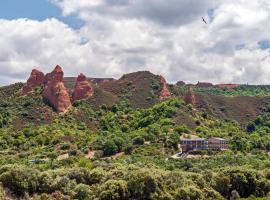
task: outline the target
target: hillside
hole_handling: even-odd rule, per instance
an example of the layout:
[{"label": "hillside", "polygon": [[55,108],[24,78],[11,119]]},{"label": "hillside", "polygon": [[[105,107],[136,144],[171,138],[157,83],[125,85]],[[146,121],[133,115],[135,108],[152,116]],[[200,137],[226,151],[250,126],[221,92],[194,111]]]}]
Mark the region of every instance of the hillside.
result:
[{"label": "hillside", "polygon": [[127,96],[130,100],[130,103],[133,108],[146,108],[152,106],[159,101],[159,91],[161,88],[161,83],[158,76],[155,75],[147,71],[143,71],[145,72],[138,72],[127,74],[123,76],[118,80],[111,81],[103,83],[100,86],[102,89],[115,95],[119,97]]},{"label": "hillside", "polygon": [[[235,191],[243,198],[251,196],[266,197],[270,190],[269,169],[270,161],[266,151],[270,151],[270,94],[268,97],[268,87],[241,86],[235,88],[223,89],[212,87],[206,89],[195,86],[190,90],[194,105],[189,104],[186,100],[188,86],[171,85],[162,77],[146,71],[136,72],[124,75],[119,80],[88,78],[81,74],[77,77],[65,77],[62,67],[58,66],[50,73],[46,74],[33,70],[26,84],[18,83],[0,88],[0,184],[0,196],[12,199],[82,199],[181,199],[201,199],[206,200],[229,199]],[[175,159],[170,156],[180,151],[180,138],[199,138],[220,137],[228,141],[229,151],[196,151],[194,160],[182,157]],[[75,92],[78,94],[79,100],[74,100]]]}]

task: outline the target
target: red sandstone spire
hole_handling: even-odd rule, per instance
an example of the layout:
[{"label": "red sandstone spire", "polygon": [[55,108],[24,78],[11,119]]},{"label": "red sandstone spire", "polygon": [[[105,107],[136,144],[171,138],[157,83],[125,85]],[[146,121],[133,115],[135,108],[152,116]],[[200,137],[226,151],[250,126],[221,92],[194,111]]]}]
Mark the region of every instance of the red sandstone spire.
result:
[{"label": "red sandstone spire", "polygon": [[169,98],[172,96],[168,88],[167,87],[167,83],[164,77],[163,76],[159,76],[160,80],[162,84],[162,89],[161,89],[159,98],[162,100]]},{"label": "red sandstone spire", "polygon": [[92,96],[94,92],[92,88],[87,80],[86,76],[82,74],[80,74],[77,79],[75,87],[73,94],[72,100],[74,101],[84,99],[86,99]]},{"label": "red sandstone spire", "polygon": [[50,73],[46,75],[46,77],[45,84],[46,82],[45,88],[42,95],[45,100],[48,101],[49,104],[53,106],[58,113],[62,113],[67,111],[71,106],[71,103],[68,92],[64,85],[63,80],[63,71],[61,67],[57,65],[54,70]]},{"label": "red sandstone spire", "polygon": [[186,95],[185,96],[185,101],[187,104],[191,104],[193,106],[197,105],[196,104],[195,93],[194,95],[193,90],[191,86],[190,86]]},{"label": "red sandstone spire", "polygon": [[26,85],[23,87],[22,91],[22,95],[25,95],[32,91],[35,87],[42,85],[44,81],[44,74],[36,69],[33,69],[29,78],[27,81]]}]

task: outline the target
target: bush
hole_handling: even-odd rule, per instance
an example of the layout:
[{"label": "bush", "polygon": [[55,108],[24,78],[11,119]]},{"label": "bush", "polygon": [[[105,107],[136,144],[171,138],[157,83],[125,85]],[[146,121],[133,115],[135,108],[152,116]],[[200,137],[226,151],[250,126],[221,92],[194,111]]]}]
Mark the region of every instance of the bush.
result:
[{"label": "bush", "polygon": [[78,154],[77,150],[73,149],[74,150],[69,150],[68,154],[70,155],[68,156],[76,156]]},{"label": "bush", "polygon": [[143,145],[145,141],[144,138],[143,138],[139,136],[133,139],[133,145]]},{"label": "bush", "polygon": [[116,154],[118,152],[118,148],[114,141],[112,141],[108,140],[108,142],[107,140],[103,146],[103,150],[104,156],[110,156]]},{"label": "bush", "polygon": [[90,188],[89,186],[82,184],[78,184],[80,185],[77,185],[74,191],[75,193],[74,198],[80,200],[94,199],[93,198],[93,193]]},{"label": "bush", "polygon": [[41,173],[37,170],[26,167],[18,166],[13,166],[13,168],[10,168],[5,172],[0,175],[0,180],[2,183],[4,187],[8,188],[15,193],[19,195],[21,195],[27,192],[31,194],[35,193],[38,189],[39,185],[39,173]]},{"label": "bush", "polygon": [[99,190],[100,190],[100,195],[99,195],[101,200],[109,200],[107,199],[114,200],[120,200],[129,199],[129,192],[127,184],[127,182],[123,180],[109,180],[102,185],[101,186]]},{"label": "bush", "polygon": [[62,149],[60,150],[66,150],[70,149],[70,144],[65,143],[67,144],[62,144],[60,148]]},{"label": "bush", "polygon": [[193,186],[187,186],[189,187],[182,188],[177,191],[175,197],[174,195],[175,200],[194,200],[205,199],[203,192],[199,189]]},{"label": "bush", "polygon": [[235,190],[238,192],[241,197],[245,197],[246,198],[250,196],[250,195],[261,196],[266,196],[269,191],[270,193],[270,182],[260,173],[254,170],[246,170],[237,168],[235,169],[229,169],[222,172],[225,176],[229,177],[230,182],[229,186],[227,185],[230,189],[229,188],[230,191]]},{"label": "bush", "polygon": [[131,198],[138,199],[151,199],[151,197],[158,189],[159,184],[158,183],[155,177],[151,176],[151,173],[150,175],[148,170],[148,172],[142,171],[132,172],[128,180],[128,186],[131,196]]},{"label": "bush", "polygon": [[125,154],[128,154],[126,155],[132,154],[133,150],[133,146],[130,144],[128,144],[124,149]]},{"label": "bush", "polygon": [[251,133],[255,131],[256,130],[256,126],[254,122],[250,122],[250,124],[249,122],[246,128],[247,132]]}]

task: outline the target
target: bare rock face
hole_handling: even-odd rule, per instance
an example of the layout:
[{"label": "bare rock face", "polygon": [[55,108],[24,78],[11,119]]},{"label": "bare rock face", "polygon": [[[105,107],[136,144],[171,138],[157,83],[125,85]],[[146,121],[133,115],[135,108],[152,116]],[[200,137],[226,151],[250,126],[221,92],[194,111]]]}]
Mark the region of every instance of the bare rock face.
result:
[{"label": "bare rock face", "polygon": [[189,87],[188,90],[187,94],[185,95],[185,99],[184,99],[186,104],[190,104],[194,107],[196,104],[195,93],[194,95],[192,87]]},{"label": "bare rock face", "polygon": [[208,88],[213,87],[213,84],[212,83],[204,82],[198,82],[196,86],[202,88]]},{"label": "bare rock face", "polygon": [[44,79],[45,77],[43,73],[35,69],[33,69],[29,78],[27,81],[26,85],[23,87],[22,91],[22,95],[25,95],[32,91],[35,87],[42,85],[43,85]]},{"label": "bare rock face", "polygon": [[92,88],[87,80],[86,76],[82,74],[80,74],[77,79],[75,87],[72,98],[73,101],[79,100],[86,99],[90,97],[94,94],[93,88]]},{"label": "bare rock face", "polygon": [[62,69],[60,66],[56,66],[56,68],[50,73],[46,75],[45,80],[46,85],[42,95],[45,100],[52,106],[53,106],[58,113],[63,113],[67,111],[71,106],[71,103],[68,91],[67,90],[64,85],[63,80],[63,74],[64,74]]},{"label": "bare rock face", "polygon": [[64,75],[62,67],[61,67],[58,65],[57,65],[54,70],[50,73],[46,74],[45,79],[44,77],[44,82],[45,84],[52,80],[60,82],[63,82],[64,79],[63,76]]},{"label": "bare rock face", "polygon": [[162,100],[172,97],[172,95],[167,87],[167,83],[164,77],[160,76],[159,77],[162,84],[162,89],[161,89],[159,98]]}]

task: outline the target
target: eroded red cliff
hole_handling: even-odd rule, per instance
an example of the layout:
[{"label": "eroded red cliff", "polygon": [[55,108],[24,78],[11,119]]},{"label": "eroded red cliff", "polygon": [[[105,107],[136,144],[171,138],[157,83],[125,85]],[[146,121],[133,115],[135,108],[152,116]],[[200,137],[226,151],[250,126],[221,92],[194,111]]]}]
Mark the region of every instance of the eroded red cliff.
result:
[{"label": "eroded red cliff", "polygon": [[80,100],[89,98],[90,97],[94,94],[93,88],[92,88],[87,79],[85,75],[81,74],[80,74],[77,79],[76,83],[72,97],[72,101]]},{"label": "eroded red cliff", "polygon": [[188,91],[186,94],[184,99],[186,104],[191,104],[193,106],[197,105],[196,104],[196,100],[195,95],[191,86],[190,88],[189,86]]},{"label": "eroded red cliff", "polygon": [[167,87],[167,83],[164,77],[160,76],[159,76],[162,86],[162,88],[160,92],[159,98],[162,100],[172,97],[172,95],[168,88]]},{"label": "eroded red cliff", "polygon": [[45,82],[46,84],[42,95],[45,100],[52,106],[53,106],[55,110],[59,113],[63,113],[67,111],[71,106],[71,103],[68,91],[67,90],[64,85],[63,80],[63,71],[61,67],[57,65],[53,71],[45,76]]},{"label": "eroded red cliff", "polygon": [[22,91],[22,95],[25,95],[32,91],[35,87],[43,85],[45,76],[44,75],[43,73],[36,69],[33,69],[29,78],[27,81],[26,85],[23,87]]}]

